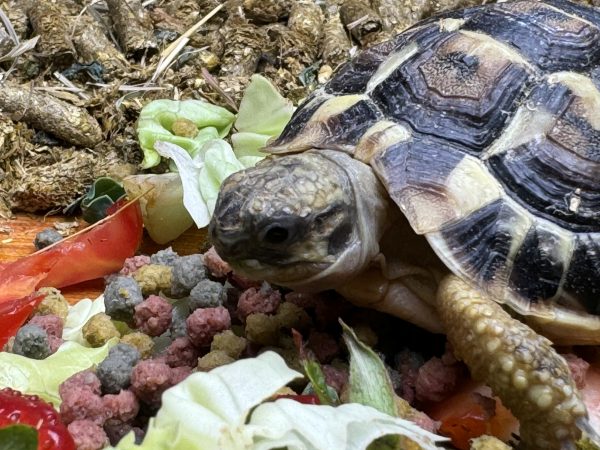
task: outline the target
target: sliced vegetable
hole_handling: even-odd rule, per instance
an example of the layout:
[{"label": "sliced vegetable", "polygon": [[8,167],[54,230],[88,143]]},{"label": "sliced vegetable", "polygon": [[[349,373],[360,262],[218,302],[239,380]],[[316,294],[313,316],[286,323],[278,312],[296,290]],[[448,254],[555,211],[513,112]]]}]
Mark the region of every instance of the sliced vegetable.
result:
[{"label": "sliced vegetable", "polygon": [[[25,395],[17,391],[5,388],[0,391],[0,431],[16,424],[29,426],[38,433],[33,435],[37,443],[36,449],[41,450],[75,450],[75,444],[65,425],[60,420],[59,414],[52,406],[34,395]],[[13,438],[18,445],[12,448],[30,448],[32,441],[31,434],[22,429],[11,429],[13,436],[7,436],[8,440]],[[14,433],[21,434],[17,441],[15,438]]]},{"label": "sliced vegetable", "polygon": [[6,352],[0,352],[0,388],[10,388],[31,395],[36,395],[58,408],[61,402],[58,390],[59,385],[68,378],[78,372],[87,369],[100,362],[107,356],[109,349],[119,341],[115,338],[100,348],[88,348],[74,342],[64,342],[55,353],[42,360],[37,360]]},{"label": "sliced vegetable", "polygon": [[[124,205],[120,202],[111,207],[110,216],[78,234],[16,261],[4,266],[0,272],[0,305],[12,313],[10,324],[18,329],[26,316],[25,310],[32,311],[31,303],[37,304],[33,297],[27,297],[40,287],[49,286],[58,288],[101,277],[116,271],[121,268],[125,259],[133,255],[141,242],[143,227],[138,201]],[[3,328],[0,332],[0,347],[13,335]],[[36,297],[38,302],[44,297]]]},{"label": "sliced vegetable", "polygon": [[[192,157],[196,155],[205,142],[211,139],[226,137],[233,123],[235,116],[225,109],[200,100],[190,100],[176,101],[163,99],[152,101],[142,109],[137,124],[137,132],[140,145],[144,153],[144,159],[142,163],[142,168],[148,168],[156,166],[160,161],[160,155],[156,151],[154,145],[158,140],[172,143],[185,149]],[[196,130],[190,130],[189,124],[195,125]]]},{"label": "sliced vegetable", "polygon": [[0,348],[7,342],[9,338],[15,335],[18,330],[35,308],[39,302],[43,299],[43,295],[37,294],[30,294],[28,297],[10,301],[0,304]]},{"label": "sliced vegetable", "polygon": [[468,450],[470,446],[470,440],[485,434],[492,435],[506,442],[511,439],[513,433],[518,433],[518,422],[510,412],[502,404],[499,399],[494,398],[490,388],[470,380],[461,386],[456,393],[442,402],[427,407],[425,411],[430,417],[441,422],[440,433],[451,438],[453,445],[460,450]]}]

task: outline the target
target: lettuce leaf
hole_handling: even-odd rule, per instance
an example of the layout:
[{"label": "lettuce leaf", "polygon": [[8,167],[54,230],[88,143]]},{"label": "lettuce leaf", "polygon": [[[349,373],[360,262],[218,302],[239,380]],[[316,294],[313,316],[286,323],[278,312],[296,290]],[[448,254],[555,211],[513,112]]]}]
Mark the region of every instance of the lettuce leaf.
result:
[{"label": "lettuce leaf", "polygon": [[233,173],[244,168],[242,164],[238,161],[229,144],[223,140],[215,139],[205,143],[193,160],[186,151],[174,144],[167,142],[156,142],[155,147],[160,155],[171,158],[176,165],[182,182],[183,190],[183,204],[196,224],[198,228],[206,227],[210,221],[220,186],[223,180]]},{"label": "lettuce leaf", "polygon": [[295,109],[290,101],[281,95],[269,80],[258,74],[254,74],[251,78],[250,83],[246,89],[240,104],[239,110],[234,127],[239,132],[248,132],[271,136],[278,136],[290,119]]},{"label": "lettuce leaf", "polygon": [[379,356],[368,346],[358,339],[354,331],[342,321],[340,320],[343,330],[343,338],[350,355],[350,364],[348,401],[373,407],[382,412],[391,415],[397,415],[397,410],[394,398],[395,394],[388,372]]},{"label": "lettuce leaf", "polygon": [[[221,107],[199,100],[184,100],[178,101],[162,99],[153,101],[144,107],[140,113],[137,124],[137,132],[140,145],[144,153],[144,159],[141,167],[145,169],[156,166],[160,161],[160,155],[156,152],[154,145],[156,141],[163,141],[170,142],[185,149],[191,156],[195,156],[204,143],[211,139],[220,138],[227,136],[235,118],[232,113]],[[179,119],[184,119],[191,122],[199,129],[195,137],[179,136],[173,132],[173,124]]]},{"label": "lettuce leaf", "polygon": [[269,81],[258,73],[251,77],[251,81],[244,93],[234,126],[237,132],[230,135],[234,153],[245,167],[251,167],[267,155],[260,150],[265,147],[270,139],[279,136],[290,119],[295,109],[291,102],[283,97]]},{"label": "lettuce leaf", "polygon": [[447,439],[424,430],[412,422],[382,413],[371,407],[355,403],[344,404],[337,407],[322,405],[306,405],[287,399],[281,399],[276,401],[260,405],[252,415],[250,424],[255,427],[259,427],[254,434],[254,443],[251,450],[266,450],[285,447],[289,450],[364,450],[375,440],[383,436],[398,434],[409,438],[416,443],[424,450],[438,450],[436,443],[447,442]]},{"label": "lettuce leaf", "polygon": [[207,143],[203,149],[204,153],[204,166],[200,173],[199,180],[199,185],[202,196],[206,203],[210,217],[213,214],[220,187],[223,181],[230,175],[240,170],[244,169],[244,165],[237,159],[230,145],[226,142],[222,140],[214,140]]},{"label": "lettuce leaf", "polygon": [[205,373],[195,373],[179,384],[165,391],[162,398],[162,406],[150,424],[143,442],[137,446],[132,432],[124,437],[113,450],[188,450],[194,448],[205,450],[264,450],[286,447],[290,450],[364,450],[372,441],[381,436],[398,433],[408,436],[427,450],[435,450],[435,442],[444,442],[448,440],[421,429],[412,422],[386,415],[370,407],[357,404],[349,404],[338,407],[319,405],[307,405],[286,399],[262,403],[295,378],[302,375],[288,368],[282,358],[274,352],[268,351],[255,358],[243,359]]},{"label": "lettuce leaf", "polygon": [[63,329],[62,339],[66,341],[72,341],[84,346],[89,347],[89,343],[84,338],[82,332],[82,328],[93,315],[105,311],[104,297],[101,295],[95,300],[85,299],[79,300],[76,304],[70,305]]},{"label": "lettuce leaf", "polygon": [[204,450],[239,450],[251,448],[252,440],[251,428],[245,426],[246,419],[252,408],[274,394],[280,388],[301,375],[287,367],[280,356],[272,352],[266,352],[256,358],[239,360],[229,365],[219,367],[207,373],[199,372],[192,374],[182,382],[166,391],[162,397],[162,406],[149,426],[148,431],[141,446],[133,445],[134,439],[131,434],[125,437],[115,448],[122,450],[142,449],[147,450],[159,450],[163,449],[186,450],[197,448]]},{"label": "lettuce leaf", "polygon": [[109,349],[117,343],[119,339],[113,338],[103,346],[98,348],[89,348],[72,341],[68,341],[62,344],[57,352],[42,360],[37,360],[6,352],[0,352],[0,389],[8,387],[24,393],[36,395],[51,403],[58,409],[61,402],[58,392],[59,385],[66,379],[76,373],[99,363],[107,356]]}]

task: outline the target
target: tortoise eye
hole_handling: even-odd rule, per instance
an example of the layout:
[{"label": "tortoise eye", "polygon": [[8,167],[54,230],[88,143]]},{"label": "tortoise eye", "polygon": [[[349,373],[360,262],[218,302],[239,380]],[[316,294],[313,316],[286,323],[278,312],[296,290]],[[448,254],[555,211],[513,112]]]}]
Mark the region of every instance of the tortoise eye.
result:
[{"label": "tortoise eye", "polygon": [[280,244],[285,242],[288,238],[290,233],[289,233],[288,229],[278,224],[275,224],[268,227],[265,231],[263,235],[263,240],[268,243],[273,244]]}]

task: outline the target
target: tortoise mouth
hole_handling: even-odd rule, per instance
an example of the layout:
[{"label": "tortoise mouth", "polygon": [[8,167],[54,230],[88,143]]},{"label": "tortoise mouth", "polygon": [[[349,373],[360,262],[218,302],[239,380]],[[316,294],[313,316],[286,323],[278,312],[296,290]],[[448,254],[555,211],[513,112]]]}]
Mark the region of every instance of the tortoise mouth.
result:
[{"label": "tortoise mouth", "polygon": [[284,286],[295,285],[306,281],[323,272],[331,266],[332,262],[299,262],[297,261],[289,263],[275,262],[264,262],[255,258],[247,258],[249,259],[238,260],[231,264],[235,271],[251,279],[258,280],[265,280],[271,283]]}]

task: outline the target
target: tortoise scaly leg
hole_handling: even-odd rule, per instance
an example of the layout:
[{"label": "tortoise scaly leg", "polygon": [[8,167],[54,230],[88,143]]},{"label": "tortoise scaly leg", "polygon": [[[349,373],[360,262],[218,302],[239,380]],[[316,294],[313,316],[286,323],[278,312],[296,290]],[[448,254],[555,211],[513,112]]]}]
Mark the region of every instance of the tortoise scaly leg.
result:
[{"label": "tortoise scaly leg", "polygon": [[550,341],[539,335],[526,325],[514,319],[497,304],[455,276],[449,276],[441,282],[438,294],[438,309],[456,356],[467,364],[474,379],[485,382],[520,421],[520,435],[523,448],[553,450],[574,448],[574,442],[580,438],[582,433],[580,427],[586,427],[587,411],[573,380],[565,360],[553,349]]}]

